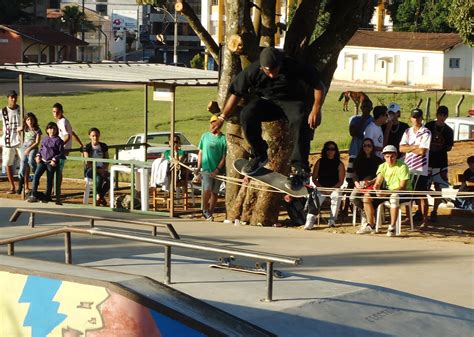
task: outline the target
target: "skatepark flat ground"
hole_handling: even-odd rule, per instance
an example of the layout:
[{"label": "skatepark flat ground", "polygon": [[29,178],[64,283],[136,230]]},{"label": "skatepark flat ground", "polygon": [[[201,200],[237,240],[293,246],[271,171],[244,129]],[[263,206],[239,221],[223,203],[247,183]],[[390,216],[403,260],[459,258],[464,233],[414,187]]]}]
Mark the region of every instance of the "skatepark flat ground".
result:
[{"label": "skatepark flat ground", "polygon": [[[166,220],[172,224],[183,239],[303,258],[303,265],[291,267],[276,264],[275,268],[283,272],[287,277],[274,280],[273,297],[275,301],[268,303],[260,301],[265,295],[265,276],[208,268],[217,260],[218,254],[179,249],[173,250],[172,287],[282,336],[471,336],[474,325],[474,280],[473,245],[460,242],[431,239],[399,238],[369,235],[337,234],[320,231],[305,231],[285,228],[255,227],[182,219]],[[72,235],[73,264],[144,275],[160,281],[164,280],[163,259],[163,248],[148,244],[114,239]],[[22,201],[0,198],[0,239],[63,225],[88,225],[87,221],[37,215],[35,229],[28,229],[26,214],[13,224],[7,220],[16,208],[32,206]],[[15,251],[16,256],[60,262],[64,261],[62,235],[16,244]],[[253,265],[255,261],[237,260],[237,264]],[[50,204],[38,204],[34,207],[53,208],[58,207]],[[149,216],[137,215],[137,219],[153,221]],[[0,247],[0,254],[6,254],[6,247]],[[67,210],[68,206],[62,206],[61,211]],[[132,229],[146,234],[142,229]],[[95,222],[99,228],[102,222]]]}]

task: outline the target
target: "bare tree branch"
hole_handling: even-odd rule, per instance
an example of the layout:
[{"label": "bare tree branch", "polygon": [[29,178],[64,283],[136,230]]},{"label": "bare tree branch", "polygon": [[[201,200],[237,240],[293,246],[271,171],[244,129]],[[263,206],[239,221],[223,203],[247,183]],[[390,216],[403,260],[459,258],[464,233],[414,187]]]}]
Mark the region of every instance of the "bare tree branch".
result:
[{"label": "bare tree branch", "polygon": [[189,24],[196,34],[204,44],[216,63],[219,63],[219,48],[217,44],[207,30],[202,26],[201,22],[197,16],[192,8],[187,4],[185,0],[177,0],[175,4],[175,10],[185,16]]}]

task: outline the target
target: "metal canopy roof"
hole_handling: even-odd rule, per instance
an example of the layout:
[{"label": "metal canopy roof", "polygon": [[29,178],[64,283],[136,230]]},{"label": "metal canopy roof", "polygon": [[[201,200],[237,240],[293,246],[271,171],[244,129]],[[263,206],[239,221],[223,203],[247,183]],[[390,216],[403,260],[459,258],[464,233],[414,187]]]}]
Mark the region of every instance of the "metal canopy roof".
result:
[{"label": "metal canopy roof", "polygon": [[180,86],[216,86],[218,82],[218,72],[181,67],[172,66],[161,64],[116,62],[106,62],[97,63],[71,63],[67,62],[51,64],[25,63],[8,64],[0,65],[0,69],[18,72],[34,74],[52,77],[86,80],[118,82],[141,83],[159,83]]}]

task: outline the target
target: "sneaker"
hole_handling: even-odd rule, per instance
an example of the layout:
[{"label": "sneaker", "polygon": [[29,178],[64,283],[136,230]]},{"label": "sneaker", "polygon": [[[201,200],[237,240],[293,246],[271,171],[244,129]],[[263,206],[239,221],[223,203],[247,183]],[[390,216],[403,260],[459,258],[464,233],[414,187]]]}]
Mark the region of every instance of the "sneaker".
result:
[{"label": "sneaker", "polygon": [[207,210],[203,210],[202,213],[203,217],[208,221],[212,221],[213,219],[213,218],[209,211]]},{"label": "sneaker", "polygon": [[389,237],[395,236],[395,227],[391,225],[388,227],[387,234],[385,234]]},{"label": "sneaker", "polygon": [[362,227],[364,227],[368,225],[367,219],[365,214],[366,213],[362,211],[361,219],[361,223]]},{"label": "sneaker", "polygon": [[362,225],[356,233],[357,234],[368,234],[373,233],[373,229],[371,225],[367,224],[368,225],[363,226]]},{"label": "sneaker", "polygon": [[30,196],[27,200],[27,202],[31,203],[35,203],[39,201],[38,200],[35,196]]},{"label": "sneaker", "polygon": [[437,213],[436,211],[432,211],[430,214],[430,216],[429,221],[434,223],[437,222]]},{"label": "sneaker", "polygon": [[304,227],[305,230],[310,230],[314,227],[316,220],[316,215],[311,214],[307,214],[306,219],[306,221]]},{"label": "sneaker", "polygon": [[413,216],[413,221],[421,221],[423,218],[423,214],[422,216],[421,210],[417,210]]},{"label": "sneaker", "polygon": [[266,153],[265,153],[261,155],[256,155],[251,159],[250,160],[248,164],[242,168],[242,172],[245,174],[250,175],[254,174],[261,168],[266,165],[268,161],[268,157]]},{"label": "sneaker", "polygon": [[329,219],[328,222],[328,226],[331,227],[336,227],[336,224],[334,219]]},{"label": "sneaker", "polygon": [[302,188],[308,181],[308,179],[309,175],[303,170],[295,170],[293,169],[288,178],[286,184],[285,182],[285,187],[286,187],[292,190],[298,190]]}]

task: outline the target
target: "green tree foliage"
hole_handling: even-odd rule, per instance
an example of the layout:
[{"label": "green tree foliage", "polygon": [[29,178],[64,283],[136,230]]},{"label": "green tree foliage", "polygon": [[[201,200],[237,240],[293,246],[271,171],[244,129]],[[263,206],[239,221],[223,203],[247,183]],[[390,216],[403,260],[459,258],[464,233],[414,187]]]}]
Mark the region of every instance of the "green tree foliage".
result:
[{"label": "green tree foliage", "polygon": [[150,5],[154,7],[163,7],[167,1],[165,0],[136,0],[136,4],[139,5],[143,6],[146,5]]},{"label": "green tree foliage", "polygon": [[204,60],[203,56],[199,53],[194,55],[190,62],[191,68],[202,69],[204,68]]},{"label": "green tree foliage", "polygon": [[10,0],[0,0],[0,23],[4,24],[8,24],[23,23],[22,21],[29,21],[32,19],[31,15],[25,12],[24,9],[33,5],[33,0],[18,0],[14,1]]},{"label": "green tree foliage", "polygon": [[473,25],[474,27],[474,5],[472,0],[452,0],[452,2],[448,18],[448,24],[456,30],[462,38],[464,42],[472,47],[474,46]]},{"label": "green tree foliage", "polygon": [[68,31],[70,35],[76,36],[78,32],[81,32],[83,28],[85,32],[96,29],[92,22],[86,20],[86,16],[78,6],[66,6],[63,10],[62,22],[67,26]]},{"label": "green tree foliage", "polygon": [[443,33],[453,32],[454,30],[448,23],[448,18],[452,5],[452,0],[395,0],[388,7],[390,13],[393,21],[395,31],[429,32],[445,32]]}]

